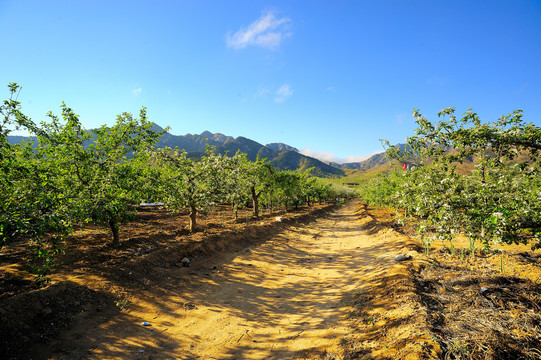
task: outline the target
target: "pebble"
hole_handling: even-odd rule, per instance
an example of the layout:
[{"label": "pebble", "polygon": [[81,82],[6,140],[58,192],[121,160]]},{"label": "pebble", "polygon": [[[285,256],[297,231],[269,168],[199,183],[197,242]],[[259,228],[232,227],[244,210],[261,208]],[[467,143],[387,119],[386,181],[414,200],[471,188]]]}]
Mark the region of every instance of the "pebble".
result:
[{"label": "pebble", "polygon": [[488,289],[484,287],[481,287],[480,292],[481,295],[485,294],[484,293],[488,291]]},{"label": "pebble", "polygon": [[184,257],[181,261],[182,265],[185,267],[189,267],[191,265],[191,261],[186,257]]},{"label": "pebble", "polygon": [[395,257],[395,261],[399,262],[402,261],[411,260],[411,255],[404,254],[400,254]]}]

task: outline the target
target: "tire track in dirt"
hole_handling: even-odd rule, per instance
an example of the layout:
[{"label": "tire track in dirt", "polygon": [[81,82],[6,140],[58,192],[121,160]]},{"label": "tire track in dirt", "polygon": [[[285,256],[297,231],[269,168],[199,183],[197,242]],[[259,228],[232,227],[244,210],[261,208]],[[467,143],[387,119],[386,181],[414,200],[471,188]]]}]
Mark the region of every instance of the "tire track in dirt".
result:
[{"label": "tire track in dirt", "polygon": [[[168,269],[163,281],[133,298],[126,314],[97,325],[81,323],[63,336],[64,341],[75,338],[63,354],[56,354],[56,358],[82,357],[86,358],[181,359],[281,359],[340,358],[346,338],[352,331],[352,322],[348,317],[352,311],[353,300],[369,274],[379,273],[393,264],[394,255],[405,244],[389,241],[390,235],[369,232],[357,213],[359,203],[354,201],[311,223],[295,225],[257,245],[238,251],[195,260],[192,267]],[[147,320],[151,326],[133,326]],[[88,342],[93,344],[88,350]]]}]

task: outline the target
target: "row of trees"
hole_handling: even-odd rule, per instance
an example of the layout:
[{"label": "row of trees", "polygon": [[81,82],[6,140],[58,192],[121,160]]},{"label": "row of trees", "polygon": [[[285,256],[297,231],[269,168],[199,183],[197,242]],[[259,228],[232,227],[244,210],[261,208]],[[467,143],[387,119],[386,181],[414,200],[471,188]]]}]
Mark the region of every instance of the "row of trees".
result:
[{"label": "row of trees", "polygon": [[[28,239],[33,253],[33,270],[41,279],[54,264],[52,255],[60,250],[63,238],[78,224],[91,222],[111,229],[113,245],[118,245],[120,225],[134,218],[137,205],[143,202],[162,202],[174,212],[187,208],[190,210],[190,230],[197,228],[197,214],[209,206],[220,203],[231,203],[235,210],[251,201],[253,217],[258,217],[260,204],[281,204],[285,206],[354,196],[352,191],[309,176],[307,172],[303,173],[276,171],[264,160],[249,161],[245,154],[238,153],[232,156],[216,154],[212,148],[207,148],[207,155],[196,161],[177,149],[154,149],[161,134],[152,131],[152,123],[147,120],[146,110],[142,107],[138,119],[127,113],[119,114],[114,125],[86,131],[73,110],[63,104],[60,118],[49,112],[47,121],[38,125],[24,115],[17,99],[19,88],[16,84],[9,84],[10,98],[0,106],[2,121],[0,125],[0,196],[0,248],[18,239]],[[13,129],[23,129],[38,137],[36,142],[8,143],[8,136]]]},{"label": "row of trees", "polygon": [[427,241],[438,239],[450,241],[459,234],[466,234],[473,245],[477,240],[486,247],[501,243],[531,243],[533,248],[541,248],[541,165],[538,157],[541,146],[541,128],[522,120],[522,111],[518,110],[493,122],[483,123],[475,112],[468,110],[461,119],[457,119],[454,108],[446,108],[439,113],[440,120],[434,123],[428,120],[416,109],[413,114],[418,124],[415,135],[407,139],[409,147],[405,151],[387,144],[387,157],[404,162],[419,164],[416,169],[409,171],[392,172],[371,180],[363,185],[361,192],[365,198],[375,204],[396,207],[407,217],[414,217],[418,223],[418,230],[427,237]]},{"label": "row of trees", "polygon": [[207,147],[206,155],[197,161],[189,158],[187,152],[172,148],[153,149],[138,155],[139,163],[144,172],[143,179],[152,179],[144,193],[149,201],[162,201],[174,212],[189,208],[189,229],[194,230],[197,225],[197,215],[204,209],[216,204],[231,204],[237,218],[239,207],[250,203],[253,217],[259,217],[261,204],[268,206],[278,205],[299,207],[297,206],[304,203],[309,205],[315,201],[320,202],[338,198],[351,198],[355,192],[347,187],[335,185],[325,180],[309,176],[309,172],[276,171],[265,159],[258,159],[254,162],[250,161],[245,154],[239,152],[232,156],[216,153],[212,147]]}]

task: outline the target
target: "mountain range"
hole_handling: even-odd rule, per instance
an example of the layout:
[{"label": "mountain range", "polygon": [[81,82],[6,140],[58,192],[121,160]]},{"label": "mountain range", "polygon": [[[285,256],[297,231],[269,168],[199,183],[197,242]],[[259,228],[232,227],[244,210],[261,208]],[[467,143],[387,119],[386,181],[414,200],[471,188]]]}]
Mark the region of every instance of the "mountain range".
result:
[{"label": "mountain range", "polygon": [[[213,133],[206,131],[200,134],[173,135],[165,132],[156,145],[157,148],[167,147],[183,149],[193,158],[198,158],[204,155],[206,145],[215,146],[217,154],[234,154],[238,151],[245,153],[250,160],[254,161],[258,158],[266,158],[273,167],[279,170],[297,170],[304,171],[311,168],[311,175],[321,177],[343,177],[346,169],[367,170],[375,166],[380,165],[388,161],[383,153],[377,154],[362,162],[341,164],[335,163],[326,163],[318,159],[301,154],[298,149],[283,143],[272,143],[264,145],[242,136],[236,138],[219,133]],[[30,140],[32,138],[20,136],[9,136],[7,140],[11,143],[16,143],[26,139]],[[164,129],[158,125],[153,123],[153,129],[158,132]]]},{"label": "mountain range", "polygon": [[[250,160],[254,161],[258,158],[266,158],[272,166],[279,170],[298,170],[303,171],[312,168],[311,175],[322,177],[342,176],[345,174],[343,169],[325,163],[317,159],[303,155],[294,147],[281,143],[274,143],[263,145],[245,137],[240,136],[236,138],[219,133],[213,133],[205,131],[200,134],[172,135],[166,132],[159,141],[156,147],[163,147],[167,146],[172,148],[177,147],[186,151],[190,157],[199,157],[203,155],[207,144],[216,147],[216,152],[222,154],[226,153],[230,154],[234,154],[238,151],[245,153]],[[164,130],[154,123],[154,130],[159,131]]]}]

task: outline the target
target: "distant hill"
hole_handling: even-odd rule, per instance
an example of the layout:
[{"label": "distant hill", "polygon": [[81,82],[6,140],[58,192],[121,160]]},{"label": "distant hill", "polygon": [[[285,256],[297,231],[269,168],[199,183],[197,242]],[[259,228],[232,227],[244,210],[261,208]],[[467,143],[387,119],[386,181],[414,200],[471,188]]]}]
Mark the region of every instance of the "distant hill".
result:
[{"label": "distant hill", "polygon": [[300,151],[296,148],[283,143],[271,143],[265,145],[266,147],[274,150],[283,151],[293,151],[298,152]]},{"label": "distant hill", "polygon": [[281,151],[277,157],[270,159],[270,163],[276,168],[282,170],[296,170],[298,169],[302,171],[313,168],[312,175],[320,177],[335,176],[342,176],[345,174],[344,170],[335,167],[324,163],[321,161],[301,154],[295,151]]},{"label": "distant hill", "polygon": [[[346,171],[346,176],[340,181],[347,183],[359,183],[380,173],[389,171],[394,168],[399,169],[401,166],[396,159],[392,161],[387,157],[385,152],[381,152],[373,155],[369,158],[363,161],[350,163],[339,164],[340,168]],[[406,149],[407,145],[405,144],[398,144],[398,145],[402,151]]]},{"label": "distant hill", "polygon": [[190,156],[196,157],[200,157],[204,151],[207,144],[215,146],[217,153],[226,154],[234,154],[238,151],[245,153],[250,160],[254,161],[258,158],[267,158],[270,163],[278,170],[305,170],[310,168],[314,168],[311,173],[315,176],[325,177],[332,176],[341,176],[345,174],[343,170],[326,164],[319,160],[300,154],[297,149],[288,145],[281,143],[273,143],[266,146],[247,138],[240,136],[236,138],[218,133],[214,134],[206,131],[198,135],[197,134],[177,135],[165,134],[156,146],[163,147],[168,146],[186,150]]},{"label": "distant hill", "polygon": [[34,141],[38,139],[35,137],[16,136],[9,136],[8,135],[7,140],[9,144],[14,144],[18,143],[22,141]]},{"label": "distant hill", "polygon": [[[297,149],[288,145],[281,143],[272,143],[265,146],[253,140],[240,136],[236,138],[219,133],[213,133],[206,131],[200,134],[173,135],[168,133],[163,134],[156,146],[157,148],[167,147],[183,149],[187,152],[189,157],[197,159],[204,155],[206,145],[215,146],[217,153],[234,155],[237,151],[245,152],[250,160],[254,161],[258,158],[267,158],[270,163],[278,170],[299,170],[303,171],[307,169],[313,168],[312,175],[322,177],[342,176],[345,174],[344,170],[327,164],[317,159],[300,154]],[[15,143],[32,138],[19,136],[9,136],[7,140],[11,143]],[[153,130],[162,132],[163,128],[156,124],[153,124]]]},{"label": "distant hill", "polygon": [[346,163],[340,164],[340,168],[345,169],[353,169],[366,171],[379,165],[382,165],[389,162],[385,152],[381,152],[383,153],[378,153],[373,155],[369,158],[365,160],[360,162]]},{"label": "distant hill", "polygon": [[[391,161],[387,157],[385,151],[373,155],[367,159],[363,161],[359,162],[346,163],[340,164],[331,164],[342,169],[368,171],[376,167],[389,163]],[[397,144],[402,152],[409,146],[406,144]]]}]

